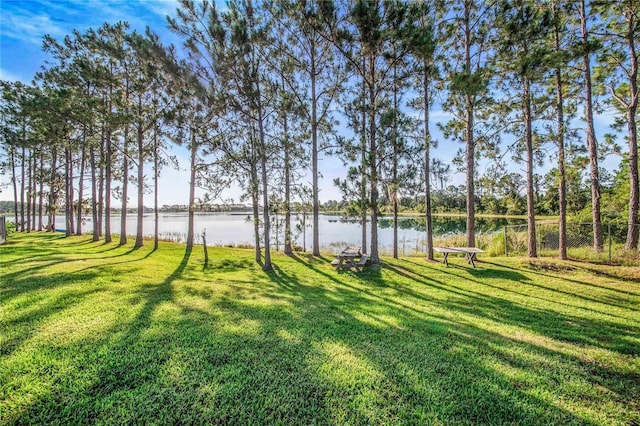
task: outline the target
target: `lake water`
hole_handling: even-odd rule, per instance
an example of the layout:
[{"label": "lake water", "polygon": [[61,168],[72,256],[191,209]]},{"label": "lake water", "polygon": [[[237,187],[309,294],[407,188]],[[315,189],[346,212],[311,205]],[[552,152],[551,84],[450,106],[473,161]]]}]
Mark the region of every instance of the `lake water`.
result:
[{"label": "lake water", "polygon": [[[194,221],[196,240],[201,241],[201,233],[206,230],[207,245],[253,245],[253,226],[248,213],[196,213]],[[334,251],[348,245],[361,246],[361,227],[359,221],[338,216],[321,214],[319,218],[319,226],[321,250]],[[413,250],[421,250],[424,246],[425,228],[425,219],[421,217],[400,217],[398,235],[400,251],[404,253]],[[159,218],[159,232],[162,239],[185,242],[188,225],[188,217],[186,213],[160,213]],[[434,216],[433,221],[434,237],[457,235],[463,235],[466,230],[466,219],[462,217],[450,217]],[[295,244],[310,251],[312,238],[312,216],[306,216],[306,227],[302,226],[303,216],[295,216],[292,224]],[[521,219],[489,218],[476,219],[476,233],[481,234],[491,234],[502,229],[504,225],[522,224],[527,222]],[[391,251],[393,239],[392,217],[383,216],[379,218],[379,246],[381,251]],[[272,223],[272,242],[281,248],[283,240],[283,217],[279,215],[277,224],[273,216]],[[145,236],[153,237],[154,229],[154,214],[145,214],[143,224]],[[136,214],[130,214],[127,219],[127,234],[136,235]],[[111,221],[113,233],[120,233],[120,215],[115,215]],[[89,216],[83,226],[83,233],[92,233],[92,222]],[[56,218],[57,229],[64,228],[64,217],[60,216]]]}]

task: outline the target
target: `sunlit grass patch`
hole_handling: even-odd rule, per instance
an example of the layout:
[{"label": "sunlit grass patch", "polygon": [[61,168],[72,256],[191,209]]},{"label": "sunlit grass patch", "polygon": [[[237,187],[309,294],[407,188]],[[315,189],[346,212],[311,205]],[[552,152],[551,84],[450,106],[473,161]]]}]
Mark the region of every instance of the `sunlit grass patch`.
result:
[{"label": "sunlit grass patch", "polygon": [[180,245],[163,242],[157,251],[90,242],[87,237],[60,238],[56,235],[35,233],[30,235],[13,234],[13,244],[0,248],[0,300],[2,308],[0,343],[0,423],[196,423],[271,424],[631,424],[640,420],[637,402],[640,398],[640,289],[636,269],[543,259],[485,258],[476,269],[455,260],[450,267],[416,258],[386,259],[381,267],[371,267],[362,272],[336,272],[327,258],[274,254],[275,271],[265,273],[254,262],[252,249],[210,248],[210,265],[204,268],[200,247],[188,252]]}]

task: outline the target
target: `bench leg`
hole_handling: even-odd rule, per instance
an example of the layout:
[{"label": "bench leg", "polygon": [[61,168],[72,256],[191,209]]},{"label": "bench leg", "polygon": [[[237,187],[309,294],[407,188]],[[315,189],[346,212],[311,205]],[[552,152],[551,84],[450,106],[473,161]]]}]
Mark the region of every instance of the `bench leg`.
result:
[{"label": "bench leg", "polygon": [[472,264],[473,268],[475,268],[475,253],[469,253],[468,256],[468,263]]},{"label": "bench leg", "polygon": [[448,260],[448,254],[449,254],[448,252],[444,252],[443,255],[443,263],[445,263],[446,267],[449,267]]}]

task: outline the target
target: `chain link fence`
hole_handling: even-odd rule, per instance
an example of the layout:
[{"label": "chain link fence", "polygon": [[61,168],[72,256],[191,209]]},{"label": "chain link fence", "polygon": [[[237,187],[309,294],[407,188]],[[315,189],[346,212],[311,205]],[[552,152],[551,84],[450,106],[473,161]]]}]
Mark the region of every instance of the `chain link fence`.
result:
[{"label": "chain link fence", "polygon": [[[628,251],[625,246],[627,240],[628,224],[620,222],[602,224],[602,241],[598,250],[594,241],[594,228],[593,223],[566,223],[566,245],[568,257],[574,259],[621,264],[636,261],[638,254],[637,250],[638,236],[640,232],[640,224],[635,224],[633,228],[636,244]],[[536,223],[536,245],[539,256],[559,256],[560,246],[560,240],[559,223],[545,223]],[[528,226],[524,225],[517,225],[505,226],[503,231],[504,255],[526,255],[528,251]]]}]

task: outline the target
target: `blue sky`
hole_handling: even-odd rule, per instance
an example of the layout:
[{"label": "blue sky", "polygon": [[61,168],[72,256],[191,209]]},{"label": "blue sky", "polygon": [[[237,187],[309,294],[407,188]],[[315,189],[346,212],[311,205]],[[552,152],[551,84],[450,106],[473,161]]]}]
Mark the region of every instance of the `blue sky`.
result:
[{"label": "blue sky", "polygon": [[[74,29],[83,32],[89,28],[96,28],[107,22],[128,21],[132,29],[144,31],[147,26],[160,35],[163,43],[180,45],[180,40],[167,30],[166,15],[174,15],[178,0],[39,0],[0,0],[0,79],[5,80],[30,82],[48,57],[41,49],[43,35],[48,34],[60,40]],[[174,151],[181,163],[180,171],[165,169],[161,178],[159,199],[161,204],[186,204],[188,191],[188,154],[184,149],[175,147]],[[333,178],[345,175],[345,169],[337,159],[325,159],[321,162],[323,177],[321,184],[321,200],[339,199],[340,195],[333,185]],[[240,194],[232,188],[223,194],[223,198],[238,201]],[[7,200],[12,199],[11,191],[5,189],[0,194],[0,199]],[[9,184],[9,175],[0,176],[0,185]],[[146,195],[144,204],[152,206],[152,195]],[[114,204],[118,205],[120,201],[114,200]]]},{"label": "blue sky", "polygon": [[[46,33],[60,40],[74,29],[83,32],[91,27],[99,27],[105,22],[128,21],[132,29],[143,32],[147,26],[160,35],[163,42],[179,45],[181,41],[167,30],[166,15],[174,15],[178,4],[176,0],[0,0],[0,79],[30,82],[36,73],[46,61],[47,56],[41,49],[42,38]],[[184,148],[175,148],[175,152],[181,163],[180,170],[164,170],[160,184],[161,190],[159,196],[161,204],[186,204],[188,191],[188,156]],[[324,177],[320,181],[321,192],[320,197],[321,201],[341,198],[333,183],[334,177],[345,177],[346,169],[336,158],[326,158],[320,160],[320,170]],[[462,144],[444,140],[436,127],[435,121],[446,121],[450,116],[436,105],[431,114],[431,130],[440,143],[438,148],[432,153],[432,157],[438,157],[448,164]],[[608,131],[608,124],[612,119],[607,113],[597,118],[597,130],[600,135]],[[232,188],[223,194],[223,198],[238,201],[240,194]],[[464,174],[454,173],[449,183],[464,184]],[[4,189],[0,194],[0,200],[12,199],[11,191]],[[9,183],[9,176],[0,175],[0,187]],[[152,195],[148,194],[145,200],[145,205],[152,206]],[[620,159],[609,162],[614,168]],[[487,164],[481,164],[479,170],[481,174]],[[514,171],[519,171],[523,166],[514,166]],[[551,162],[538,173],[552,165]],[[310,175],[303,180],[310,181]],[[115,205],[120,203],[114,200]]]}]

